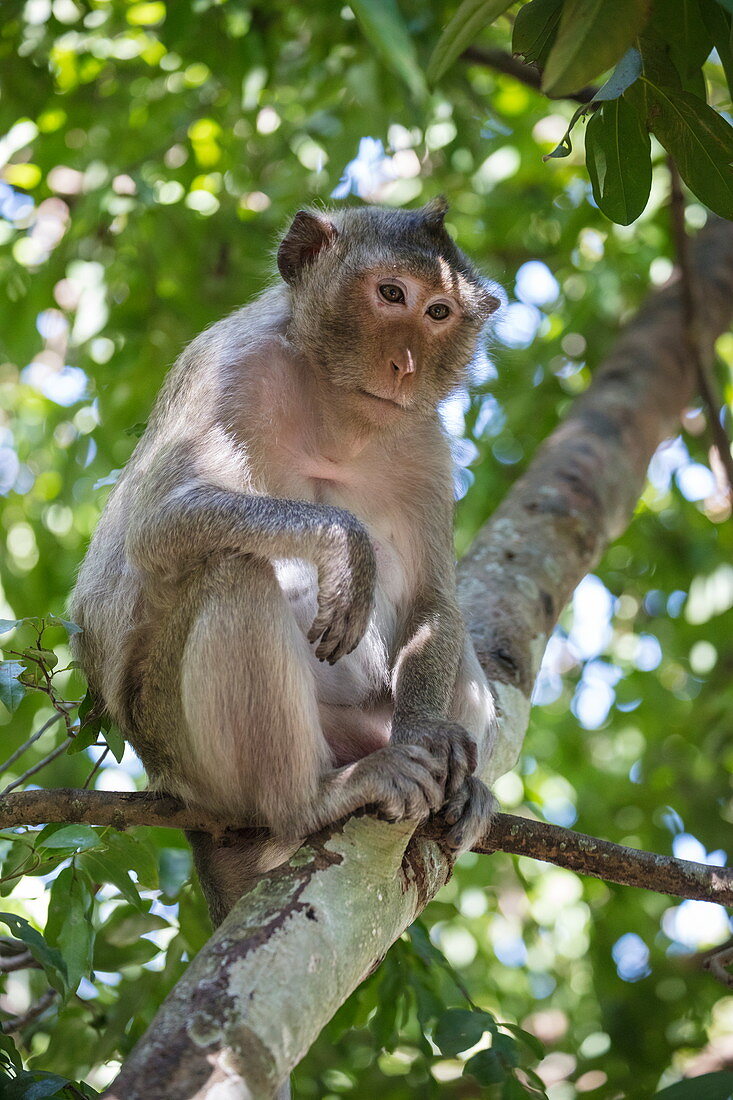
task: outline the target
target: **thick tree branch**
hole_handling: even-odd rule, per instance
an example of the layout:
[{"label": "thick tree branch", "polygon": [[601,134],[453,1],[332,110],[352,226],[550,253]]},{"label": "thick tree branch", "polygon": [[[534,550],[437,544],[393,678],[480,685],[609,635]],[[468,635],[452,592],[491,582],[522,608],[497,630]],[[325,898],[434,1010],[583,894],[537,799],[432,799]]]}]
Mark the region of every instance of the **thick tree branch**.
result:
[{"label": "thick tree branch", "polygon": [[[308,841],[291,861],[260,879],[235,907],[180,981],[106,1095],[123,1100],[210,1100],[221,1088],[231,1098],[272,1097],[331,1016],[451,875],[451,860],[439,843],[416,835],[410,822],[391,825],[366,816],[346,822]],[[674,429],[696,383],[683,334],[683,312],[678,289],[673,286],[650,298],[561,426],[552,435],[477,540],[461,569],[460,592],[480,657],[497,695],[500,740],[493,764],[497,776],[514,762],[527,726],[530,697],[548,635],[573,588],[630,520],[653,451]],[[700,292],[698,334],[706,350],[728,325],[733,307],[733,224],[717,223],[698,238],[691,261]]]},{"label": "thick tree branch", "polygon": [[[682,898],[711,901],[733,907],[733,871],[631,848],[529,818],[500,813],[495,818],[490,832],[476,844],[473,850],[480,853],[504,852],[531,857],[614,883],[634,886]],[[219,836],[238,833],[255,833],[190,810],[176,799],[144,793],[93,791],[70,789],[48,789],[23,792],[0,798],[0,828],[60,821],[121,828],[135,826],[162,826],[209,832]],[[440,840],[441,826],[430,822],[419,831],[420,836]]]}]

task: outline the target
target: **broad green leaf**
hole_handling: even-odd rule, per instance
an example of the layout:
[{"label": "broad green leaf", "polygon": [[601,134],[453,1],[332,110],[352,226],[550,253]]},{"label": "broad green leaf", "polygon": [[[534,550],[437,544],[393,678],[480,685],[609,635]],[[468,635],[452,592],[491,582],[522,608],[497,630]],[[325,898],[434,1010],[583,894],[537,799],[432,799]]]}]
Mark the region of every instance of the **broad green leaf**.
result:
[{"label": "broad green leaf", "polygon": [[671,90],[651,83],[645,76],[653,106],[650,117],[652,131],[669,154],[673,157],[682,178],[695,195],[714,212],[724,218],[733,219],[733,128],[714,110],[691,93]]},{"label": "broad green leaf", "polygon": [[120,947],[128,946],[138,941],[143,934],[170,927],[170,923],[162,917],[151,913],[146,913],[125,904],[116,906],[110,917],[99,930],[99,934],[103,936],[108,943]]},{"label": "broad green leaf", "polygon": [[127,832],[120,832],[113,830],[106,834],[105,840],[108,852],[119,864],[135,872],[142,886],[155,890],[158,886],[158,863],[155,853],[145,837],[144,829],[139,832],[140,839]]},{"label": "broad green leaf", "polygon": [[701,15],[707,27],[723,68],[728,85],[729,92],[733,95],[733,53],[731,39],[731,16],[717,3],[702,3],[701,8]]},{"label": "broad green leaf", "polygon": [[516,1025],[505,1023],[500,1024],[505,1030],[510,1032],[516,1039],[527,1047],[538,1060],[544,1057],[546,1052],[543,1043],[533,1034]]},{"label": "broad green leaf", "polygon": [[450,1009],[441,1016],[436,1025],[433,1040],[445,1056],[452,1057],[472,1047],[480,1041],[486,1031],[495,1028],[494,1018],[482,1012],[465,1009]]},{"label": "broad green leaf", "polygon": [[423,98],[426,93],[425,79],[418,63],[414,45],[395,0],[354,0],[350,5],[366,37],[387,66],[401,78],[416,98]]},{"label": "broad green leaf", "polygon": [[[654,0],[648,29],[659,35],[660,39],[669,46],[671,59],[680,76],[685,90],[697,92],[702,78],[700,69],[713,48],[713,41],[706,21],[703,17],[703,9],[716,7],[708,0],[703,0],[702,4],[697,0]],[[702,86],[702,95],[705,99],[704,80]]]},{"label": "broad green leaf", "polygon": [[[63,1091],[68,1084],[68,1079],[57,1074],[45,1073],[38,1071],[23,1071],[13,1080],[3,1087],[2,1100],[46,1100],[61,1095],[65,1095]],[[70,1095],[67,1091],[66,1096]]]},{"label": "broad green leaf", "polygon": [[84,869],[95,883],[109,883],[115,886],[129,903],[139,909],[146,911],[148,907],[139,894],[135,885],[131,880],[126,868],[117,857],[107,852],[84,852],[77,860],[79,866]]},{"label": "broad green leaf", "polygon": [[47,835],[46,829],[41,831],[36,842],[37,847],[52,849],[58,848],[83,850],[100,845],[101,841],[100,835],[93,827],[83,824],[69,824],[50,830]]},{"label": "broad green leaf", "polygon": [[16,660],[0,661],[0,700],[11,713],[15,712],[25,695],[26,690],[23,684],[17,678],[24,670],[23,664]]},{"label": "broad green leaf", "polygon": [[464,1068],[464,1073],[473,1075],[481,1084],[486,1086],[503,1082],[506,1076],[506,1071],[498,1054],[494,1049],[487,1049],[478,1052],[467,1061]]},{"label": "broad green leaf", "polygon": [[646,21],[648,9],[648,0],[616,0],[611,5],[605,0],[565,0],[556,39],[548,58],[543,77],[542,88],[548,95],[561,96],[576,92],[618,61],[629,48]]},{"label": "broad green leaf", "polygon": [[663,1098],[663,1100],[729,1100],[733,1092],[733,1071],[720,1071],[700,1075],[680,1081],[654,1094],[655,1098]]},{"label": "broad green leaf", "polygon": [[443,31],[430,59],[427,70],[427,79],[430,84],[435,84],[443,75],[460,54],[469,46],[473,45],[479,33],[488,26],[512,4],[513,0],[464,0]]},{"label": "broad green leaf", "polygon": [[184,884],[188,881],[192,872],[192,858],[189,851],[182,849],[163,848],[159,854],[159,877],[160,887],[166,897],[172,899],[176,897]]},{"label": "broad green leaf", "polygon": [[59,951],[48,945],[42,934],[32,927],[27,920],[14,914],[0,912],[0,922],[6,925],[15,937],[25,943],[33,956],[42,966],[51,985],[59,991],[64,991],[67,984],[67,975],[65,962]]},{"label": "broad green leaf", "polygon": [[94,931],[91,918],[91,893],[83,875],[77,868],[67,867],[61,871],[52,884],[46,928],[47,939],[60,950],[67,967],[67,974],[70,992],[75,991],[81,979],[90,974],[94,936]]},{"label": "broad green leaf", "polygon": [[72,621],[66,620],[52,613],[48,616],[52,620],[63,626],[69,636],[72,636],[83,632],[82,628]]},{"label": "broad green leaf", "polygon": [[559,24],[563,0],[531,0],[522,5],[517,12],[514,24],[512,38],[512,53],[521,55],[529,63],[536,62],[540,67],[544,67]]},{"label": "broad green leaf", "polygon": [[0,618],[0,635],[9,632],[22,624],[27,620],[23,619],[13,620]]},{"label": "broad green leaf", "polygon": [[642,55],[636,47],[631,47],[619,61],[611,76],[593,97],[593,103],[605,102],[616,99],[622,95],[640,75],[642,71]]},{"label": "broad green leaf", "polygon": [[94,969],[112,972],[118,972],[122,969],[129,966],[139,966],[151,960],[159,954],[161,949],[149,939],[139,938],[133,943],[122,947],[108,942],[101,931],[96,938],[93,959]]},{"label": "broad green leaf", "polygon": [[125,750],[125,742],[124,738],[118,729],[110,724],[109,728],[103,728],[103,736],[110,750],[118,763],[122,760]]},{"label": "broad green leaf", "polygon": [[0,1067],[8,1068],[12,1067],[17,1071],[22,1070],[22,1059],[10,1035],[0,1033]]},{"label": "broad green leaf", "polygon": [[649,134],[633,106],[620,97],[606,103],[590,118],[587,126],[585,143],[586,161],[596,203],[606,216],[618,224],[628,225],[642,213],[648,200],[651,186],[651,148]]},{"label": "broad green leaf", "polygon": [[67,755],[74,755],[96,744],[98,738],[99,730],[95,728],[95,722],[91,721],[80,726],[76,733],[67,750]]}]

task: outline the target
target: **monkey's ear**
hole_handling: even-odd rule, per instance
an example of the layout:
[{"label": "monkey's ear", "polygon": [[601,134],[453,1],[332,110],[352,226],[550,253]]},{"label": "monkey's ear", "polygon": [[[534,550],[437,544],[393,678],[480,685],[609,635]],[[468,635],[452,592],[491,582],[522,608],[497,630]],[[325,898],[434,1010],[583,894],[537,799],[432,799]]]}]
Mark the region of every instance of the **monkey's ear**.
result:
[{"label": "monkey's ear", "polygon": [[429,229],[434,231],[442,229],[444,224],[444,220],[449,205],[445,196],[441,195],[431,200],[424,206],[420,210],[421,219]]},{"label": "monkey's ear", "polygon": [[485,319],[502,307],[506,305],[506,296],[500,286],[488,280],[483,281],[479,292],[480,304],[480,309]]},{"label": "monkey's ear", "polygon": [[306,264],[310,263],[324,250],[332,246],[338,236],[337,228],[325,217],[306,211],[299,211],[295,216],[291,225],[278,250],[277,257],[278,268],[284,280],[288,283],[292,283]]}]

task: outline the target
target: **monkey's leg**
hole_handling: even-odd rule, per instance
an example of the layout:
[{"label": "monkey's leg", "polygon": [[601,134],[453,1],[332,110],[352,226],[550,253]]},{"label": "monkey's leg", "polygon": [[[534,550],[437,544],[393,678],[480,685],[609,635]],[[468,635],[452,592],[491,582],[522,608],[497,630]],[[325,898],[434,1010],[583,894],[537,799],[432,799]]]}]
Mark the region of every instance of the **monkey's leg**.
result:
[{"label": "monkey's leg", "polygon": [[496,714],[494,700],[470,639],[466,635],[463,654],[452,699],[450,717],[468,730],[476,739],[478,760],[475,774],[467,777],[457,792],[449,798],[442,811],[442,816],[451,827],[446,838],[449,843],[460,851],[466,851],[487,831],[496,808],[496,800],[479,776],[485,771],[496,736]]}]

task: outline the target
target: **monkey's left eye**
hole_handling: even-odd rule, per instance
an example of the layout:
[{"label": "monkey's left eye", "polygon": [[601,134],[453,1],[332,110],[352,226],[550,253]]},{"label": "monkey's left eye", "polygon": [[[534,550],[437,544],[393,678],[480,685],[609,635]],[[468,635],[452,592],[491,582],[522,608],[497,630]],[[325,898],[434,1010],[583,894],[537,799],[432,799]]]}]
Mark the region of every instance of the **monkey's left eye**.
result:
[{"label": "monkey's left eye", "polygon": [[451,311],[449,307],[444,303],[434,303],[426,311],[433,320],[440,321],[445,320],[450,315]]},{"label": "monkey's left eye", "polygon": [[397,284],[381,284],[378,289],[380,294],[387,302],[394,303],[401,303],[405,301],[405,296],[403,291]]}]

